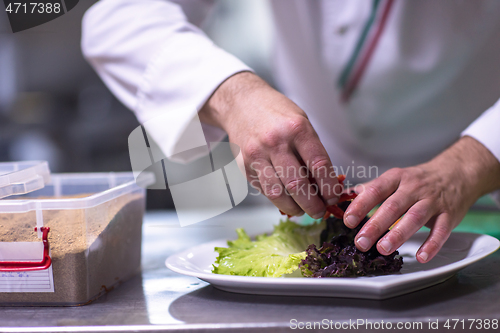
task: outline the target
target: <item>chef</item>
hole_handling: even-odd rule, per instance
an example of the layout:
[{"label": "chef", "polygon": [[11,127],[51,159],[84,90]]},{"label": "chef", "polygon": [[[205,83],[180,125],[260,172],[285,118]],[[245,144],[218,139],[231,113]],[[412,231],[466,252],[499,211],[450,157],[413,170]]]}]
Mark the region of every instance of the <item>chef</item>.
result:
[{"label": "chef", "polygon": [[[207,141],[217,141],[226,136],[241,148],[248,180],[284,212],[291,215],[306,213],[315,218],[323,217],[327,206],[337,203],[339,194],[336,174],[346,173],[350,180],[363,185],[356,188],[359,194],[345,212],[344,223],[353,229],[376,204],[383,204],[356,237],[356,246],[364,252],[377,242],[379,252],[386,255],[394,251],[425,224],[432,230],[417,254],[417,261],[424,263],[432,259],[478,197],[500,189],[500,51],[500,0],[457,1],[453,0],[426,0],[412,1],[390,0],[271,0],[275,26],[274,61],[275,77],[281,92],[272,88],[237,58],[214,45],[198,27],[213,1],[203,0],[102,0],[88,10],[84,18],[82,44],[84,54],[107,85],[124,104],[134,111],[142,124],[164,113],[171,119],[152,133],[163,151],[170,152],[194,117],[200,118]],[[314,177],[315,184],[304,174],[296,172],[305,164]],[[378,238],[404,214],[403,218],[383,238]]]}]

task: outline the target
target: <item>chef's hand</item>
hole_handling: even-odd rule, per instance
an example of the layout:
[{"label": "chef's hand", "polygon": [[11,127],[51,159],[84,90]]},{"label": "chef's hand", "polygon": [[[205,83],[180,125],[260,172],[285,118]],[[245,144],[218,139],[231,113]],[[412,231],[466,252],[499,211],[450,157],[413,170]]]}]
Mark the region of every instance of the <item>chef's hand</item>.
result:
[{"label": "chef's hand", "polygon": [[403,218],[382,238],[377,243],[377,250],[384,255],[392,253],[424,225],[431,229],[429,236],[417,252],[417,260],[421,263],[426,263],[436,255],[448,238],[453,229],[459,224],[472,204],[481,196],[500,188],[500,163],[487,148],[473,138],[465,136],[445,151],[429,162],[413,167],[389,170],[376,179],[359,187],[362,191],[346,210],[343,222],[350,228],[357,226],[363,217],[378,204],[384,202],[381,206],[357,234],[355,241],[358,248],[362,251],[369,249],[382,234],[404,214]]},{"label": "chef's hand", "polygon": [[[257,188],[283,212],[290,215],[301,215],[305,212],[314,218],[322,218],[326,210],[326,206],[338,203],[338,197],[342,191],[327,153],[303,110],[286,97],[272,88],[264,81],[251,72],[243,72],[232,76],[220,85],[199,113],[201,121],[224,129],[228,134],[230,142],[237,144],[241,149],[248,179],[253,187]],[[300,165],[302,161],[307,165],[317,183],[317,187],[309,182],[306,168]]]}]

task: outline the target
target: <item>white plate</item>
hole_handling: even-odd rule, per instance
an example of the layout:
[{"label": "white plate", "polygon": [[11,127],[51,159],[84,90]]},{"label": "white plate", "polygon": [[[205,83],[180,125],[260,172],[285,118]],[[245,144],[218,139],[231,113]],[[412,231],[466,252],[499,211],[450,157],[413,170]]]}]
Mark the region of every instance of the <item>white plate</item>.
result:
[{"label": "white plate", "polygon": [[248,294],[302,296],[315,296],[338,297],[373,299],[383,299],[400,295],[428,287],[446,280],[459,270],[475,262],[496,251],[500,245],[500,240],[487,235],[453,232],[450,237],[436,257],[426,264],[419,264],[415,257],[415,253],[427,236],[428,232],[419,232],[414,235],[399,249],[404,261],[403,268],[399,274],[371,277],[345,278],[272,278],[235,276],[215,274],[211,273],[212,267],[217,255],[213,247],[227,247],[227,242],[223,240],[209,242],[171,256],[166,261],[166,266],[175,272],[189,276],[193,276],[210,283],[215,287],[225,291]]}]

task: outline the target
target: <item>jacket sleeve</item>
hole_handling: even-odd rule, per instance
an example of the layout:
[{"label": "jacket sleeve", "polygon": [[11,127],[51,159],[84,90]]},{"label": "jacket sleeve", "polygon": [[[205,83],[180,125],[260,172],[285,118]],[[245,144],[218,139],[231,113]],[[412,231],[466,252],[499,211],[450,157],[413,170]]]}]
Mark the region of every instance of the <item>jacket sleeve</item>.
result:
[{"label": "jacket sleeve", "polygon": [[[497,159],[500,163],[500,99],[498,102],[486,111],[462,132],[462,137],[466,135],[474,138],[484,145]],[[500,190],[491,194],[496,203],[500,208]]]},{"label": "jacket sleeve", "polygon": [[[112,92],[130,109],[135,113],[140,123],[152,123],[154,118],[162,119],[162,124],[156,124],[147,130],[167,157],[176,153],[175,148],[187,129],[193,129],[192,122],[198,120],[197,113],[217,87],[226,79],[235,73],[251,70],[247,66],[235,57],[219,48],[195,25],[189,22],[188,17],[198,24],[213,1],[205,0],[177,0],[177,2],[162,0],[101,0],[89,9],[84,16],[82,31],[82,46],[83,54]],[[214,142],[221,140],[226,134],[221,130],[205,124],[201,124],[207,140]],[[187,12],[177,3],[182,3]]]}]

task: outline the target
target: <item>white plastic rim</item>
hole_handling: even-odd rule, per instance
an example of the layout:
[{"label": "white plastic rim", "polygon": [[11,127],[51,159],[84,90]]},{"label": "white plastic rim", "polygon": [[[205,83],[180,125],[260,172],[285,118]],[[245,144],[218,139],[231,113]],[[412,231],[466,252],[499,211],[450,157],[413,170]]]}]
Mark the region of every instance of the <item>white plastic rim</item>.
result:
[{"label": "white plastic rim", "polygon": [[41,189],[50,181],[50,170],[47,161],[25,161],[23,162],[6,162],[0,163],[0,199],[14,195],[21,195]]},{"label": "white plastic rim", "polygon": [[[51,182],[46,184],[45,188],[51,191],[55,198],[51,199],[23,198],[15,200],[6,199],[0,200],[0,213],[21,213],[38,210],[51,210],[82,209],[94,207],[128,193],[145,191],[145,187],[155,182],[155,178],[154,174],[147,172],[142,178],[142,184],[136,184],[134,176],[132,172],[110,172],[108,173],[83,173],[61,174],[53,174],[51,177]],[[58,198],[59,195],[65,195],[64,188],[71,187],[90,186],[101,185],[106,188],[87,197],[79,198]]]}]

